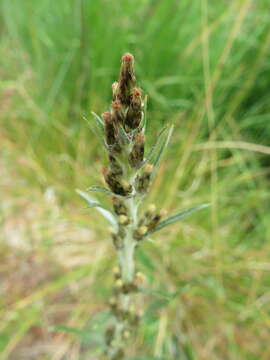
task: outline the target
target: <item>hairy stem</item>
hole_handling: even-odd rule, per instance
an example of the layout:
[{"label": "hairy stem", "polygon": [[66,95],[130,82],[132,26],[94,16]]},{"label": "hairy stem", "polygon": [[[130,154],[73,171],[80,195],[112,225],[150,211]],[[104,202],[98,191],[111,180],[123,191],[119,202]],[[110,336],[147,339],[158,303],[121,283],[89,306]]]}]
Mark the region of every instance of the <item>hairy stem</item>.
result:
[{"label": "hairy stem", "polygon": [[[131,283],[135,277],[135,261],[134,256],[136,244],[136,240],[133,238],[133,234],[137,226],[137,211],[138,207],[136,196],[124,200],[126,206],[129,210],[130,216],[130,223],[126,229],[126,235],[123,242],[123,248],[118,251],[118,264],[121,270],[123,284]],[[119,348],[121,348],[122,342],[122,334],[127,325],[127,321],[124,319],[116,319],[116,329],[115,336],[114,340],[116,345],[113,351],[111,359],[113,359]],[[131,294],[122,294],[119,299],[121,308],[127,312],[131,303]]]}]

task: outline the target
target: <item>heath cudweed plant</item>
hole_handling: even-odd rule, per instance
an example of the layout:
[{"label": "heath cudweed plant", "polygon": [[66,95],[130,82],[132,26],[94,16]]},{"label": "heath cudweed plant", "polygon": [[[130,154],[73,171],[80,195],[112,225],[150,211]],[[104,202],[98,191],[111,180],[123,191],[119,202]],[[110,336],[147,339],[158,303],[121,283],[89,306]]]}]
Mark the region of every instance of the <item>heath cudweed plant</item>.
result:
[{"label": "heath cudweed plant", "polygon": [[103,176],[108,188],[100,186],[92,186],[87,190],[100,191],[111,197],[113,211],[110,211],[87,193],[78,190],[79,194],[87,201],[91,207],[96,207],[105,218],[110,222],[112,242],[115,248],[117,259],[117,266],[113,267],[114,284],[113,293],[109,301],[111,316],[104,335],[104,359],[113,360],[119,360],[124,358],[130,339],[136,335],[136,330],[143,312],[138,307],[138,297],[135,293],[140,293],[140,288],[144,280],[143,274],[138,271],[135,262],[135,256],[136,249],[149,239],[150,235],[168,225],[174,223],[190,213],[207,206],[203,205],[167,217],[164,210],[158,211],[155,205],[145,206],[144,200],[149,190],[158,165],[172,133],[172,127],[164,127],[158,135],[156,143],[150,148],[149,153],[145,155],[145,140],[146,118],[144,113],[145,107],[141,89],[137,87],[134,69],[134,57],[128,53],[123,56],[118,82],[114,82],[112,86],[112,101],[110,111],[104,112],[101,117],[93,113],[97,127],[108,156],[108,165],[103,171]]}]

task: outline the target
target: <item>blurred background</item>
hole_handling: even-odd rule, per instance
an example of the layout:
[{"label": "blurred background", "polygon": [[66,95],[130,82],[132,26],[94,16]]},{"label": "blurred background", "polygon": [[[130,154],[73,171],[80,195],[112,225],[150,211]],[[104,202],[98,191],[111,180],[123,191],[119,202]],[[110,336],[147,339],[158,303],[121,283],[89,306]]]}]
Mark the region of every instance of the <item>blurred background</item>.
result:
[{"label": "blurred background", "polygon": [[[154,291],[145,298],[146,313],[136,344],[130,345],[131,353],[145,356],[135,359],[226,360],[269,360],[270,312],[270,246],[269,242],[270,108],[269,96],[270,80],[270,41],[269,0],[252,1],[166,0],[56,0],[0,0],[0,174],[0,260],[0,359],[19,360],[27,359],[60,360],[97,359],[94,335],[81,334],[80,329],[91,327],[91,319],[106,306],[112,284],[111,270],[114,263],[114,252],[105,221],[99,217],[94,209],[87,209],[75,191],[95,184],[102,185],[101,171],[106,161],[99,139],[92,133],[83,117],[92,122],[91,110],[100,113],[108,109],[111,97],[111,83],[117,79],[121,55],[128,51],[135,54],[137,81],[148,96],[148,143],[150,147],[161,127],[168,123],[175,123],[175,131],[148,200],[172,212],[207,202],[212,206],[153,236],[154,243],[145,245],[137,255],[139,269],[146,275],[148,286]],[[60,325],[80,330],[76,331],[54,331]],[[97,326],[93,332],[98,336]]]}]

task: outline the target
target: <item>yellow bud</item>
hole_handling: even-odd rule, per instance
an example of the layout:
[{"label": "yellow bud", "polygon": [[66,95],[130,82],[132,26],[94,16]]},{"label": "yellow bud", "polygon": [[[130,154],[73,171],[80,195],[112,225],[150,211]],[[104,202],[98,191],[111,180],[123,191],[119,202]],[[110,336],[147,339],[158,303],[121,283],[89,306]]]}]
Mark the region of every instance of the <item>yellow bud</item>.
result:
[{"label": "yellow bud", "polygon": [[129,308],[129,312],[130,314],[134,314],[136,311],[136,309],[134,305],[130,305]]},{"label": "yellow bud", "polygon": [[122,225],[124,225],[128,224],[129,220],[128,217],[124,215],[120,215],[118,221],[119,219],[119,223]]},{"label": "yellow bud", "polygon": [[148,207],[148,209],[147,209],[149,213],[153,214],[156,210],[156,206],[154,204],[150,204]]},{"label": "yellow bud", "polygon": [[144,274],[140,272],[137,272],[135,278],[135,284],[138,285],[142,284],[144,282],[145,278]]},{"label": "yellow bud", "polygon": [[121,289],[123,285],[123,281],[121,279],[117,279],[115,282],[115,286],[120,289],[120,287]]},{"label": "yellow bud", "polygon": [[127,181],[123,180],[122,179],[121,184],[126,191],[128,191],[130,189],[130,185]]},{"label": "yellow bud", "polygon": [[113,274],[116,276],[120,275],[121,271],[120,273],[120,268],[118,266],[114,266],[116,267],[113,267],[112,272],[113,270]]},{"label": "yellow bud", "polygon": [[129,331],[128,330],[124,330],[123,334],[123,338],[126,339],[128,339],[130,336],[131,335]]},{"label": "yellow bud", "polygon": [[138,234],[143,236],[144,235],[147,233],[148,229],[146,226],[142,226],[137,229]]}]

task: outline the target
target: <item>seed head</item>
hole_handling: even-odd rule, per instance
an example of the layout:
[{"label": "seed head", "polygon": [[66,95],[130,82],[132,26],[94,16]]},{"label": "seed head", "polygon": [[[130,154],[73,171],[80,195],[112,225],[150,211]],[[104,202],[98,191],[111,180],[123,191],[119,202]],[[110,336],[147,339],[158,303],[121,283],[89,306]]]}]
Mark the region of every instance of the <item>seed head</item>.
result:
[{"label": "seed head", "polygon": [[113,233],[112,236],[113,243],[115,247],[117,250],[121,250],[122,249],[124,245],[123,242],[123,238],[118,234]]},{"label": "seed head", "polygon": [[145,171],[146,172],[144,173],[151,174],[153,170],[153,166],[151,164],[147,164],[144,169]]},{"label": "seed head", "polygon": [[134,141],[133,139],[134,144],[131,152],[129,156],[129,161],[131,166],[135,168],[139,168],[141,165],[143,161],[144,157],[144,149],[145,137],[143,133],[139,133],[134,136]]},{"label": "seed head", "polygon": [[136,81],[133,67],[134,61],[134,56],[128,53],[124,55],[123,54],[121,67],[120,72],[119,83],[118,92],[118,96],[122,104],[126,106],[129,106],[131,99],[131,97],[132,91],[135,86]]},{"label": "seed head", "polygon": [[104,112],[102,115],[105,125],[105,133],[106,141],[108,145],[115,145],[117,141],[117,131],[114,123],[110,112]]},{"label": "seed head", "polygon": [[113,100],[116,100],[118,95],[118,87],[119,85],[117,81],[112,84],[112,88]]},{"label": "seed head", "polygon": [[125,124],[127,128],[134,129],[138,128],[140,124],[142,117],[142,106],[141,89],[137,88],[134,88],[131,96],[131,100],[129,108],[126,115]]},{"label": "seed head", "polygon": [[118,100],[114,100],[112,103],[111,108],[112,106],[112,118],[115,124],[123,124],[124,122],[124,110],[122,105],[120,101]]},{"label": "seed head", "polygon": [[133,55],[129,53],[125,53],[122,57],[122,63],[127,63],[125,64],[131,63],[132,65],[134,61],[134,57]]},{"label": "seed head", "polygon": [[144,169],[144,172],[140,175],[137,176],[135,183],[136,190],[140,193],[142,193],[142,194],[147,192],[150,184],[151,176],[153,170],[153,166],[149,164],[147,164]]},{"label": "seed head", "polygon": [[128,210],[126,206],[123,201],[118,198],[115,197],[111,200],[113,201],[113,206],[114,210],[117,215],[124,215],[128,216]]},{"label": "seed head", "polygon": [[148,227],[146,226],[141,226],[135,230],[133,236],[134,234],[134,238],[138,241],[142,240],[145,235],[146,235],[148,231]]}]

